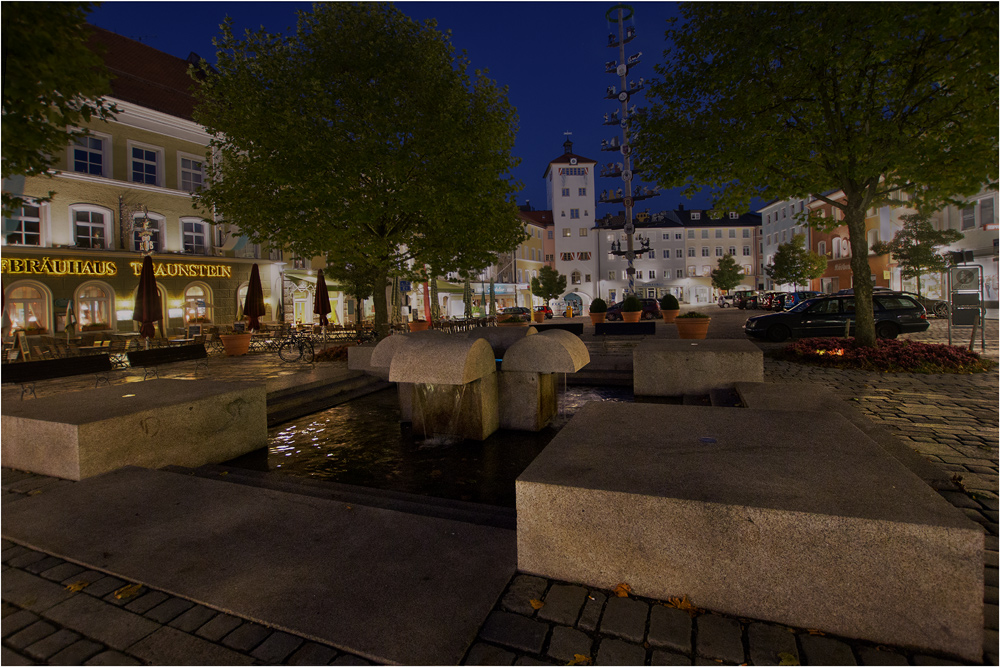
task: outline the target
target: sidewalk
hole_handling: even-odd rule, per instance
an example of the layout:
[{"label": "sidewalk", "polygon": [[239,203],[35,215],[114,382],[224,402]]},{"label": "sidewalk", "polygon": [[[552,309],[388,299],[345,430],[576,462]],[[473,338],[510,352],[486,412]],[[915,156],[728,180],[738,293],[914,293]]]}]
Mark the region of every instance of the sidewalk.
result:
[{"label": "sidewalk", "polygon": [[[240,618],[165,591],[126,587],[134,583],[101,571],[101,563],[72,564],[7,540],[3,541],[3,664],[367,664],[361,657],[309,636],[282,631],[271,618]],[[901,647],[886,647],[709,612],[694,617],[654,600],[615,597],[611,592],[516,573],[484,618],[463,664],[622,664],[776,664],[784,653],[803,664],[960,664],[940,657],[914,654]],[[857,405],[874,420],[891,428],[903,441],[952,477],[954,487],[940,491],[942,496],[983,527],[986,534],[984,663],[997,664],[998,526],[997,473],[997,374],[963,375],[884,374],[820,369],[765,358],[765,381],[821,383]],[[4,469],[3,505],[30,503],[73,483]],[[747,312],[713,309],[713,337],[734,337]],[[419,619],[429,631],[442,621],[435,607],[429,606]],[[278,564],[265,576],[281,580],[286,569]],[[942,321],[933,321],[928,336],[940,336]],[[76,592],[65,588],[79,582],[91,582]],[[988,341],[996,349],[996,335],[988,329]],[[71,521],[63,529],[77,529]]]}]

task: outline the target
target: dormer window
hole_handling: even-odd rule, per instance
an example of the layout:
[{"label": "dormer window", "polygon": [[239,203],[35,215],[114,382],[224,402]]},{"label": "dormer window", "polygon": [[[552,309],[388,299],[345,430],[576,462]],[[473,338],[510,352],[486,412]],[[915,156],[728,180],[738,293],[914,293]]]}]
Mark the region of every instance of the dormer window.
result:
[{"label": "dormer window", "polygon": [[691,212],[690,219],[693,220],[700,220],[700,212]]}]

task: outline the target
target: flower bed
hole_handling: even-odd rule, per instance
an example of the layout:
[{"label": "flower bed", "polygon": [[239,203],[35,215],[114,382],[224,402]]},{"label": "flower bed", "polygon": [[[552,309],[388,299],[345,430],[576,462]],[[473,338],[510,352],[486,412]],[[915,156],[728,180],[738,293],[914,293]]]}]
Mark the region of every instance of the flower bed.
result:
[{"label": "flower bed", "polygon": [[874,347],[859,346],[854,338],[806,338],[789,344],[776,354],[776,358],[830,367],[893,372],[946,373],[972,373],[988,371],[994,365],[992,361],[983,359],[976,353],[961,347],[938,344],[930,344],[902,339],[879,339]]}]

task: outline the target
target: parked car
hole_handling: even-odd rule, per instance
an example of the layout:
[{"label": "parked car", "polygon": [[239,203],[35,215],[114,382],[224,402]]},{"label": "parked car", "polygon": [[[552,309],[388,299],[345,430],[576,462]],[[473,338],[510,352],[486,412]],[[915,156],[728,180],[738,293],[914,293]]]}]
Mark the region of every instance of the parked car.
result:
[{"label": "parked car", "polygon": [[735,302],[736,296],[732,294],[726,295],[720,295],[718,299],[718,304],[720,308],[725,308],[732,307]]},{"label": "parked car", "polygon": [[736,298],[736,306],[740,309],[756,309],[758,306],[758,296],[757,292],[749,291],[741,291]]},{"label": "parked car", "polygon": [[503,308],[501,311],[502,314],[507,315],[531,316],[531,312],[528,308],[524,307],[516,306]]},{"label": "parked car", "polygon": [[[639,299],[642,303],[642,312],[641,319],[647,320],[661,318],[661,313],[658,300],[647,298]],[[622,308],[624,301],[609,306],[605,317],[605,321],[611,321],[622,320]]]},{"label": "parked car", "polygon": [[551,308],[547,305],[540,306],[536,306],[534,310],[537,312],[541,311],[545,313],[545,318],[550,320],[553,316],[553,312]]},{"label": "parked car", "polygon": [[765,310],[772,310],[775,297],[781,293],[773,291],[769,291],[760,296],[758,300],[758,308]]},{"label": "parked car", "polygon": [[[847,322],[854,323],[854,295],[838,295],[805,300],[787,311],[752,317],[747,320],[744,326],[745,334],[779,343],[791,337],[810,337],[843,336]],[[873,295],[876,335],[881,338],[895,338],[901,333],[912,333],[924,331],[929,327],[924,306],[915,299],[902,293],[879,291]]]},{"label": "parked car", "polygon": [[804,300],[824,296],[823,293],[816,291],[799,291],[797,292],[790,292],[784,293],[784,297],[782,301],[782,306],[785,311],[799,304]]}]

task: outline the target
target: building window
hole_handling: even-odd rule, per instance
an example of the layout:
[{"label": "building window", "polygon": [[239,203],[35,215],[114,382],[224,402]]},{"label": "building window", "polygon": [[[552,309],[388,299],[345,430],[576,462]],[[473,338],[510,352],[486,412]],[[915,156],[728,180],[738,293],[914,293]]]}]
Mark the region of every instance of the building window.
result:
[{"label": "building window", "polygon": [[582,237],[586,237],[588,234],[588,228],[584,227],[580,228],[579,229],[579,236]]},{"label": "building window", "polygon": [[132,146],[130,151],[131,163],[131,182],[140,183],[150,185],[159,185],[160,165],[160,157],[161,153],[159,150],[136,146]]},{"label": "building window", "polygon": [[591,274],[585,274],[584,277],[584,282],[586,283],[590,283],[591,281]]},{"label": "building window", "polygon": [[984,228],[995,223],[994,214],[995,216],[994,201],[992,198],[988,198],[980,200],[980,226]]},{"label": "building window", "polygon": [[562,231],[563,231],[563,237],[571,237],[571,230],[569,227],[565,227]]},{"label": "building window", "polygon": [[195,192],[201,189],[204,183],[204,165],[203,161],[193,158],[179,156],[180,182],[182,190],[188,192]]},{"label": "building window", "polygon": [[569,197],[570,195],[570,189],[568,188],[562,188],[562,196],[565,197]]},{"label": "building window", "polygon": [[662,256],[665,260],[670,258],[670,250],[668,249],[663,249],[662,252]]},{"label": "building window", "polygon": [[975,206],[970,206],[962,210],[962,230],[970,229],[975,227]]},{"label": "building window", "polygon": [[523,282],[522,269],[517,269],[517,283],[521,283]]},{"label": "building window", "polygon": [[570,209],[570,218],[573,219],[579,219],[580,217],[579,209]]},{"label": "building window", "polygon": [[702,276],[706,276],[710,275],[711,271],[712,270],[710,265],[703,265],[702,268]]},{"label": "building window", "polygon": [[663,233],[662,234],[662,240],[665,240],[663,241],[669,240],[670,234],[665,232]]},{"label": "building window", "polygon": [[728,237],[731,238],[736,238],[736,230],[732,228],[731,227],[728,231]]},{"label": "building window", "polygon": [[182,220],[183,244],[183,252],[191,254],[206,254],[207,250],[207,242],[206,223],[199,221],[186,221]]},{"label": "building window", "polygon": [[576,285],[580,285],[582,281],[580,271],[574,270],[571,275],[571,284]]},{"label": "building window", "polygon": [[616,280],[616,272],[614,271],[609,271],[608,274],[608,280]]},{"label": "building window", "polygon": [[691,246],[692,247],[688,247],[688,254],[687,252],[688,257],[692,257],[696,256],[696,252],[695,247]]},{"label": "building window", "polygon": [[674,235],[675,240],[681,240],[684,238],[683,237],[682,233],[678,232]]},{"label": "building window", "polygon": [[826,253],[826,241],[819,241],[817,245],[817,250],[818,254],[823,255],[827,254]]},{"label": "building window", "polygon": [[210,288],[206,285],[202,283],[192,283],[184,290],[184,321],[185,325],[193,323],[210,323],[212,320],[212,301]]},{"label": "building window", "polygon": [[787,240],[787,230],[783,230],[781,236],[781,240],[784,244]]},{"label": "building window", "polygon": [[731,245],[728,249],[728,254],[732,256],[736,256],[736,247]]},{"label": "building window", "polygon": [[693,230],[688,230],[687,233],[687,238],[690,239],[694,239],[695,237],[695,231]]},{"label": "building window", "polygon": [[561,260],[565,262],[568,262],[573,260],[573,253],[568,252],[565,252],[561,253]]},{"label": "building window", "polygon": [[101,249],[108,249],[107,240],[109,235],[107,229],[107,221],[111,218],[104,211],[89,209],[72,209],[72,218],[74,222],[75,245],[80,248]]},{"label": "building window", "polygon": [[550,241],[551,240],[554,238],[554,234],[553,230],[548,230],[547,233],[547,237]]},{"label": "building window", "polygon": [[697,273],[697,271],[696,266],[692,265],[688,265],[690,266],[687,266],[687,273],[688,277],[695,277]]},{"label": "building window", "polygon": [[[152,234],[150,237],[151,251],[156,253],[164,251],[163,236],[164,217],[157,214],[149,214],[149,227]],[[132,237],[132,250],[138,252],[142,251],[141,246],[141,242],[142,238],[140,232],[143,226],[143,213],[137,213],[134,217],[134,225]]]},{"label": "building window", "polygon": [[113,294],[111,288],[100,283],[92,282],[81,285],[76,294],[75,299],[77,322],[80,331],[104,330],[113,328],[114,321],[112,317],[113,310]]},{"label": "building window", "polygon": [[841,249],[842,249],[839,237],[834,237],[831,241],[831,246],[833,254],[833,259],[841,259]]},{"label": "building window", "polygon": [[550,254],[546,254],[545,256],[545,260],[546,262],[550,262],[554,261],[554,255]]},{"label": "building window", "polygon": [[872,229],[867,231],[867,239],[869,250],[869,254],[874,254],[874,251],[872,250],[872,246],[879,241],[879,234],[878,229]]},{"label": "building window", "polygon": [[578,195],[582,197],[586,196],[587,192],[585,187],[582,187],[578,189]]},{"label": "building window", "polygon": [[49,333],[49,295],[46,289],[41,285],[32,281],[16,282],[8,288],[6,294],[6,310],[12,329],[22,329],[31,334]]},{"label": "building window", "polygon": [[715,256],[720,257],[724,256],[723,255],[723,247],[719,246],[718,246],[716,247],[715,248]]},{"label": "building window", "polygon": [[745,238],[750,238],[750,229],[745,227],[742,231],[742,237]]},{"label": "building window", "polygon": [[704,228],[701,232],[701,239],[705,239],[709,238],[709,230]]},{"label": "building window", "polygon": [[4,232],[3,241],[5,245],[26,245],[41,246],[41,207],[36,204],[25,202],[10,219],[4,221]]},{"label": "building window", "polygon": [[701,247],[701,256],[706,257],[710,256],[710,254],[709,247],[705,246]]},{"label": "building window", "polygon": [[643,272],[640,270],[636,270],[635,275],[636,279],[641,280],[643,279]]},{"label": "building window", "polygon": [[748,276],[751,275],[751,266],[749,265],[743,265],[742,269],[743,273],[743,274]]},{"label": "building window", "polygon": [[106,139],[94,136],[77,137],[72,147],[72,163],[74,172],[100,176],[105,176],[105,153]]},{"label": "building window", "polygon": [[751,254],[751,247],[748,245],[744,245],[743,248],[742,252],[743,256],[750,256]]},{"label": "building window", "polygon": [[677,269],[676,272],[676,278],[683,278],[684,276],[684,269]]},{"label": "building window", "polygon": [[722,238],[723,236],[723,230],[721,229],[716,229],[715,232],[715,238]]},{"label": "building window", "polygon": [[699,220],[700,218],[700,212],[691,212],[690,217],[691,220]]},{"label": "building window", "polygon": [[589,252],[580,252],[577,256],[580,261],[589,261],[591,258],[591,253]]},{"label": "building window", "polygon": [[648,276],[650,280],[654,280],[656,278],[656,274],[655,270],[649,270],[649,274]]}]

